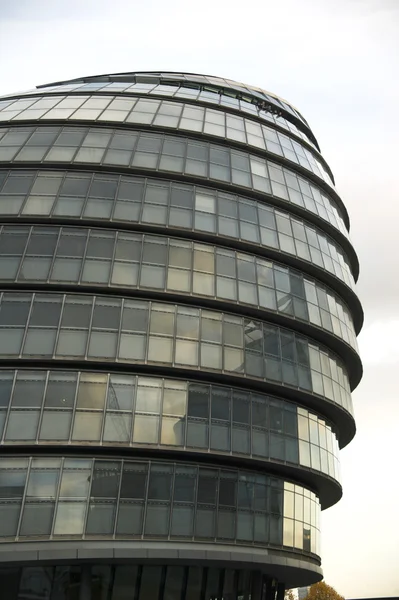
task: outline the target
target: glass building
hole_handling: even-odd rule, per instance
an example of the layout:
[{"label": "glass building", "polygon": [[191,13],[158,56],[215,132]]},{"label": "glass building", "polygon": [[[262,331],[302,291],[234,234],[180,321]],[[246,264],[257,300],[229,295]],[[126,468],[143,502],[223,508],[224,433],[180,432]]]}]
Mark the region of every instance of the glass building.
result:
[{"label": "glass building", "polygon": [[319,544],[320,512],[341,499],[339,452],[356,434],[350,395],[363,374],[356,341],[364,316],[354,288],[360,267],[349,237],[349,216],[334,184],[334,178],[305,119],[293,106],[266,91],[229,80],[196,74],[139,72],[89,77],[47,85],[0,98],[0,582],[8,600],[281,600],[285,588],[310,585],[322,578]]}]

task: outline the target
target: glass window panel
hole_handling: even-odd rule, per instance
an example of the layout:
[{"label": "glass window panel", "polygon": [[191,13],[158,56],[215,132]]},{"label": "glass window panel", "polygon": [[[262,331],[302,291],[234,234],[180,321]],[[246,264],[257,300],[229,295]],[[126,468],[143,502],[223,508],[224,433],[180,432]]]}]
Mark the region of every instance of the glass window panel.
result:
[{"label": "glass window panel", "polygon": [[2,518],[0,521],[0,537],[7,537],[11,536],[13,537],[16,535],[20,513],[21,505],[18,501],[18,503],[3,503],[1,506],[2,514]]},{"label": "glass window panel", "polygon": [[49,535],[51,531],[52,521],[53,521],[54,503],[27,503],[25,506],[20,529],[20,536],[39,535]]},{"label": "glass window panel", "polygon": [[72,412],[60,411],[51,411],[45,410],[43,414],[39,437],[42,440],[65,440],[69,439],[72,416]]},{"label": "glass window panel", "polygon": [[163,417],[162,421],[161,436],[161,444],[170,445],[178,445],[180,446],[184,444],[184,439],[185,423],[184,418],[173,418]]},{"label": "glass window panel", "polygon": [[138,360],[144,360],[145,355],[146,339],[144,335],[138,335],[122,333],[120,338],[119,357],[123,359]]},{"label": "glass window panel", "polygon": [[56,335],[56,330],[34,329],[29,328],[25,341],[23,353],[33,355],[52,355],[54,347]]},{"label": "glass window panel", "polygon": [[189,385],[188,400],[188,417],[198,417],[208,419],[209,417],[209,396],[210,390],[209,386],[191,384]]},{"label": "glass window panel", "polygon": [[54,535],[67,536],[83,534],[85,511],[86,507],[85,503],[67,502],[59,502],[57,508],[54,530]]},{"label": "glass window panel", "polygon": [[102,409],[104,405],[107,379],[106,375],[91,373],[82,373],[80,379],[78,391],[77,404],[78,408],[98,409]]},{"label": "glass window panel", "polygon": [[187,446],[203,448],[208,448],[209,443],[208,439],[209,433],[207,424],[199,422],[188,422],[187,427]]},{"label": "glass window panel", "polygon": [[251,541],[253,540],[253,514],[240,511],[238,511],[237,516],[237,539]]},{"label": "glass window panel", "polygon": [[87,517],[86,532],[88,534],[104,535],[113,533],[116,507],[116,502],[112,502],[108,503],[92,503],[90,504]]},{"label": "glass window panel", "polygon": [[17,376],[14,388],[12,404],[13,407],[39,407],[42,402],[46,376],[47,374],[43,373],[24,371],[20,371]]},{"label": "glass window panel", "polygon": [[122,481],[120,494],[121,498],[144,499],[146,492],[147,470],[147,464],[125,462],[123,468]]},{"label": "glass window panel", "polygon": [[121,414],[110,412],[106,415],[105,424],[103,436],[103,441],[126,442],[130,442],[130,436],[132,419],[131,415],[125,414]]},{"label": "glass window panel", "polygon": [[116,356],[117,338],[117,333],[111,332],[104,332],[92,331],[91,333],[88,352],[88,356],[99,358],[102,357],[107,359],[111,359]]},{"label": "glass window panel", "polygon": [[[169,524],[169,518],[170,506],[148,505],[147,510],[145,528],[145,534],[148,535],[163,536],[167,536],[168,532]],[[147,600],[148,596],[142,596],[143,600]]]},{"label": "glass window panel", "polygon": [[213,369],[222,369],[222,347],[218,345],[202,343],[201,346],[201,366],[206,368]]},{"label": "glass window panel", "polygon": [[176,340],[175,359],[176,363],[186,365],[198,365],[198,343],[193,341],[185,340]]},{"label": "glass window panel", "polygon": [[13,411],[10,413],[5,438],[7,440],[36,440],[37,430],[40,415],[39,411]]},{"label": "glass window panel", "polygon": [[[76,461],[72,459],[72,465],[71,461],[65,460],[60,491],[60,496],[65,498],[69,497],[84,498],[88,496],[91,473],[91,460],[89,461],[82,459]],[[88,469],[88,461],[90,466]]]},{"label": "glass window panel", "polygon": [[120,470],[121,466],[120,462],[105,461],[97,460],[95,462],[90,496],[97,498],[116,498],[118,492],[120,477]]},{"label": "glass window panel", "polygon": [[187,507],[173,505],[172,515],[171,536],[180,536],[191,537],[193,534],[193,519],[194,511],[193,507]]},{"label": "glass window panel", "polygon": [[234,539],[235,535],[235,514],[234,512],[219,510],[218,514],[217,531],[217,538],[228,539]]},{"label": "glass window panel", "polygon": [[214,505],[216,504],[217,480],[217,471],[213,471],[207,472],[201,469],[198,481],[198,488],[197,501],[198,503]]},{"label": "glass window panel", "polygon": [[76,413],[73,429],[72,440],[99,441],[101,434],[101,429],[103,417],[102,413],[86,412],[81,411]]},{"label": "glass window panel", "polygon": [[134,424],[133,443],[143,443],[156,444],[158,443],[159,421],[159,416],[143,415],[136,415],[135,418]]},{"label": "glass window panel", "polygon": [[133,504],[121,503],[118,512],[118,520],[116,529],[116,533],[122,535],[141,535],[143,527],[144,506],[140,504]]},{"label": "glass window panel", "polygon": [[245,454],[250,454],[250,434],[249,430],[241,428],[233,427],[232,436],[232,448],[233,452]]},{"label": "glass window panel", "polygon": [[56,353],[59,355],[83,356],[85,354],[88,332],[86,331],[77,331],[61,330],[58,340],[57,349]]}]

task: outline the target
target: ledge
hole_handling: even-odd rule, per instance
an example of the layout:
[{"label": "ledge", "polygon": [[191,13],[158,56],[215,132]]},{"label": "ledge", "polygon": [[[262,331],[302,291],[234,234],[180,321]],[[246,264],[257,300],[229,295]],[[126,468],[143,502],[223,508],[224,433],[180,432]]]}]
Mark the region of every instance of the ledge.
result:
[{"label": "ledge", "polygon": [[138,563],[154,564],[197,565],[202,566],[257,569],[268,575],[285,582],[288,588],[299,587],[320,581],[323,575],[320,565],[320,559],[314,555],[309,556],[300,552],[251,547],[220,544],[207,544],[187,542],[129,541],[105,540],[87,541],[45,541],[33,540],[29,542],[13,542],[1,544],[0,562],[9,566],[64,563],[71,564],[82,562],[98,562],[130,564]]}]

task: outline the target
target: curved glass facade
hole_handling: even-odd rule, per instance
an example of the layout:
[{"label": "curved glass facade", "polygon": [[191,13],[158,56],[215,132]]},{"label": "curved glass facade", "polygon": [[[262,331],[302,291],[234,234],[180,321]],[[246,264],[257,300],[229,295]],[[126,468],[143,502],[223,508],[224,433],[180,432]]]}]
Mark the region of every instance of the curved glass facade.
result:
[{"label": "curved glass facade", "polygon": [[110,445],[138,446],[142,444],[215,454],[225,453],[265,461],[269,460],[312,468],[340,481],[338,447],[336,436],[330,424],[321,417],[305,408],[279,398],[236,388],[199,382],[140,376],[111,374],[96,372],[5,370],[0,372],[0,439],[4,444],[39,443]]},{"label": "curved glass facade", "polygon": [[349,380],[346,368],[340,359],[325,347],[290,330],[250,318],[184,305],[106,296],[42,293],[3,292],[0,299],[0,357],[37,357],[67,360],[85,360],[129,363],[156,364],[186,369],[222,372],[230,376],[264,380],[279,385],[284,385],[312,394],[316,394],[352,412]]},{"label": "curved glass facade", "polygon": [[226,139],[232,143],[236,142],[278,155],[308,170],[332,187],[334,184],[324,165],[318,156],[301,143],[274,129],[247,118],[229,114],[222,111],[183,103],[149,99],[121,99],[117,97],[96,95],[88,96],[67,96],[49,98],[42,96],[29,99],[21,99],[10,102],[0,102],[0,121],[60,120],[95,121],[115,122],[129,124],[146,124],[155,126],[195,132]]},{"label": "curved glass facade", "polygon": [[349,220],[331,172],[306,121],[291,105],[269,93],[225,79],[182,73],[126,73],[64,82],[0,99],[0,279],[0,582],[12,600],[35,597],[50,600],[171,600],[260,600],[265,597],[283,600],[284,590],[320,581],[319,511],[337,502],[341,494],[339,451],[355,434],[351,395],[362,374],[356,339],[362,324],[362,309],[353,289],[359,272],[357,258],[348,236]]},{"label": "curved glass facade", "polygon": [[188,138],[160,134],[98,128],[44,127],[27,127],[0,128],[0,161],[18,164],[43,162],[54,163],[91,164],[105,166],[118,166],[124,169],[149,169],[155,172],[175,173],[244,188],[279,199],[284,204],[293,204],[327,222],[344,234],[346,230],[343,217],[337,203],[315,184],[285,167],[255,155],[223,146]]},{"label": "curved glass facade", "polygon": [[[198,105],[203,104],[209,104],[213,106],[219,106],[234,113],[243,113],[248,116],[271,123],[277,130],[282,129],[310,145],[313,149],[318,150],[314,141],[303,131],[294,124],[281,115],[272,112],[266,108],[261,108],[254,98],[240,98],[238,94],[231,93],[227,94],[220,89],[206,90],[200,87],[170,86],[166,85],[142,84],[138,83],[129,85],[124,85],[116,82],[100,84],[95,88],[103,94],[111,94],[127,96],[133,95],[144,96],[167,97],[182,101],[191,101]],[[60,94],[71,92],[81,94],[91,94],[93,90],[92,84],[81,84],[76,86],[62,85],[54,87],[48,86],[45,90],[47,103],[43,101],[37,108],[53,108],[52,101],[50,94]],[[0,97],[0,109],[12,110],[11,105],[16,101],[15,97],[4,97]],[[23,97],[28,95],[34,98],[38,96],[38,90],[34,89],[17,95]],[[23,108],[31,108],[30,100],[27,100]],[[122,103],[118,109],[122,110]]]},{"label": "curved glass facade", "polygon": [[82,172],[36,171],[17,170],[9,172],[0,170],[0,215],[27,218],[78,219],[115,222],[129,225],[135,223],[144,227],[166,227],[176,234],[181,230],[219,238],[218,243],[229,246],[235,240],[250,246],[253,252],[274,251],[307,262],[341,280],[352,290],[355,285],[350,259],[341,245],[319,228],[310,223],[266,203],[204,187],[138,177],[116,176],[112,174],[90,174]]},{"label": "curved glass facade", "polygon": [[80,537],[86,539],[97,536],[124,538],[134,537],[141,538],[211,540],[216,543],[268,546],[288,546],[317,554],[320,505],[315,494],[300,486],[287,483],[278,478],[252,472],[162,461],[117,460],[82,458],[41,457],[30,459],[0,458],[0,504],[3,516],[0,526],[0,537],[6,538],[44,536],[55,539]]},{"label": "curved glass facade", "polygon": [[109,231],[105,229],[90,229],[72,227],[14,226],[4,226],[0,231],[0,280],[26,283],[30,281],[57,284],[91,285],[129,289],[156,289],[172,294],[187,296],[212,298],[217,301],[254,306],[260,311],[276,312],[314,325],[332,333],[356,349],[357,345],[355,331],[349,310],[335,293],[310,277],[304,277],[302,273],[275,262],[225,248],[159,236]]}]

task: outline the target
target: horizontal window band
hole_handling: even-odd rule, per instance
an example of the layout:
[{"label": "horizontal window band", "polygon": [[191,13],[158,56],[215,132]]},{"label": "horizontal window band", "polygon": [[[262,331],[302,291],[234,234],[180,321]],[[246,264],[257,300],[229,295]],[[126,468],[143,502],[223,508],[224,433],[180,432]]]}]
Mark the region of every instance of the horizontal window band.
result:
[{"label": "horizontal window band", "polygon": [[133,363],[128,364],[105,361],[47,359],[43,357],[39,359],[31,358],[1,358],[1,369],[14,369],[41,370],[46,369],[69,372],[78,370],[102,373],[127,374],[136,373],[142,375],[171,378],[171,379],[197,381],[202,383],[218,384],[257,393],[270,394],[282,400],[299,404],[321,415],[335,426],[340,448],[344,448],[353,438],[356,432],[356,425],[353,417],[348,410],[325,398],[270,382],[237,376],[232,374],[212,372],[208,371],[149,364]]},{"label": "horizontal window band", "polygon": [[92,442],[70,442],[66,444],[56,444],[37,442],[34,446],[25,441],[18,444],[17,442],[0,445],[0,463],[2,458],[17,456],[29,456],[40,459],[40,457],[56,458],[61,456],[70,457],[87,457],[101,459],[111,459],[131,458],[147,460],[171,462],[179,461],[201,467],[213,467],[242,469],[255,475],[260,473],[281,479],[300,486],[304,486],[318,496],[322,512],[339,502],[342,497],[342,488],[340,483],[333,478],[319,471],[300,465],[292,465],[271,459],[246,458],[241,455],[224,455],[211,450],[202,452],[194,450],[173,449],[160,445],[157,449],[145,444],[133,444],[127,447],[121,444],[96,444]]},{"label": "horizontal window band", "polygon": [[[138,99],[168,103],[172,103],[193,108],[197,107],[201,109],[219,112],[229,116],[236,116],[243,119],[249,123],[254,123],[271,129],[289,138],[302,146],[316,157],[328,174],[334,185],[334,178],[330,168],[322,155],[311,142],[293,131],[285,128],[281,125],[277,123],[261,117],[233,107],[225,105],[217,105],[204,101],[198,101],[188,98],[172,97],[159,94],[153,94],[143,95],[138,92],[134,93],[120,92],[116,95],[115,92],[110,91],[92,92],[88,91],[84,92],[74,91],[63,92],[61,88],[58,103],[62,102],[63,98],[85,97],[85,101],[89,94],[89,102],[91,98],[95,99],[97,94],[101,98],[106,97],[128,101]],[[22,95],[17,94],[6,98],[0,98],[0,108],[2,102],[8,101],[15,102],[19,100],[24,101],[30,99],[45,99],[50,100],[56,96],[53,92],[43,96],[43,93],[33,92]],[[176,131],[184,131],[192,133],[194,136],[201,135],[208,137],[212,140],[217,139],[229,141],[234,145],[243,146],[237,139],[204,133],[200,134],[194,130],[185,129],[176,127]],[[44,119],[43,122],[49,122],[56,123],[64,120],[73,123],[80,120],[76,119],[69,120],[70,116],[63,119]],[[121,121],[102,119],[94,121],[101,123],[121,123]],[[255,145],[242,142],[245,148],[253,148],[258,151],[262,150]],[[135,122],[129,120],[123,125],[135,127]],[[47,110],[57,109],[58,104],[47,108]],[[11,123],[23,122],[22,120],[12,120],[13,116],[10,120]],[[299,164],[294,161],[287,160],[289,164]],[[157,125],[153,125],[147,124],[147,126],[156,129]],[[112,110],[112,107],[108,106],[102,110]],[[310,169],[305,168],[305,173],[312,172]],[[12,106],[9,110],[15,113],[16,105],[14,111]],[[165,128],[158,126],[161,132]],[[92,120],[87,119],[88,123],[92,123]],[[130,109],[126,109],[124,112],[128,113]],[[167,125],[166,130],[172,130]],[[270,152],[274,156],[278,153]],[[84,119],[80,119],[81,122],[86,122]],[[29,110],[29,108],[23,108],[22,110]],[[76,106],[76,111],[80,108]],[[24,122],[29,122],[28,118]]]},{"label": "horizontal window band", "polygon": [[361,360],[357,352],[348,344],[333,334],[309,323],[305,323],[296,319],[269,311],[254,308],[247,305],[239,305],[216,299],[211,299],[200,296],[189,296],[182,294],[144,289],[135,289],[131,291],[125,287],[108,287],[70,284],[72,285],[56,283],[55,284],[32,282],[24,284],[19,282],[10,284],[0,282],[0,291],[16,292],[21,291],[54,293],[58,292],[71,293],[72,289],[74,293],[96,294],[97,297],[112,297],[152,299],[161,302],[174,302],[187,304],[197,307],[233,312],[242,317],[252,317],[256,319],[265,319],[270,322],[311,337],[311,338],[329,348],[341,358],[347,367],[351,386],[355,389],[360,381],[363,371]]},{"label": "horizontal window band", "polygon": [[271,206],[298,217],[318,228],[333,239],[344,251],[348,258],[356,282],[359,272],[359,264],[357,256],[351,242],[335,227],[325,220],[321,219],[311,212],[295,204],[285,202],[276,197],[231,184],[225,184],[221,181],[193,176],[174,172],[170,173],[134,167],[130,168],[118,166],[92,164],[62,163],[55,163],[27,162],[25,163],[0,163],[0,167],[15,172],[33,169],[53,171],[65,171],[69,173],[96,173],[100,175],[111,174],[109,175],[134,176],[148,178],[155,181],[160,180],[191,185],[196,185],[217,191],[230,193],[254,201],[259,202],[260,206]]}]

